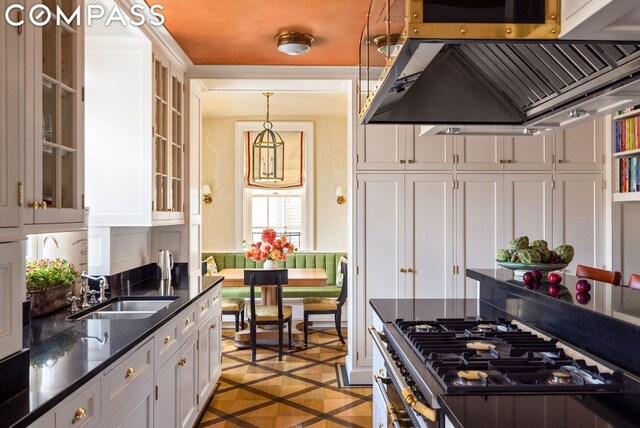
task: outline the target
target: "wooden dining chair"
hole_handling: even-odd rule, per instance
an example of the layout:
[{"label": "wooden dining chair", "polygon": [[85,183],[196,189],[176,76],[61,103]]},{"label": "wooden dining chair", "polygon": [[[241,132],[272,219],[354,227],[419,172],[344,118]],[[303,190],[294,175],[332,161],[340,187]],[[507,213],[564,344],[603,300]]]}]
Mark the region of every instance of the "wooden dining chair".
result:
[{"label": "wooden dining chair", "polygon": [[636,274],[631,274],[629,280],[628,284],[628,288],[636,289],[640,290],[640,275]]},{"label": "wooden dining chair", "polygon": [[343,275],[343,281],[340,293],[337,299],[315,298],[312,297],[303,299],[304,315],[304,341],[306,346],[308,343],[308,328],[310,315],[327,314],[333,314],[335,319],[335,327],[341,343],[345,343],[341,330],[341,310],[347,298],[348,283],[347,266],[347,261],[341,259],[340,265],[340,269]]},{"label": "wooden dining chair", "polygon": [[241,298],[222,298],[221,306],[223,315],[233,315],[235,318],[235,331],[238,332],[242,328],[244,328],[245,310],[245,300]]},{"label": "wooden dining chair", "polygon": [[[256,361],[257,337],[257,325],[278,325],[278,341],[279,361],[281,361],[283,353],[282,349],[284,324],[288,322],[288,335],[289,349],[291,349],[292,339],[292,306],[282,305],[282,286],[288,284],[288,273],[287,269],[276,269],[272,270],[257,269],[244,271],[244,282],[250,286],[250,309],[249,316],[250,336],[252,351],[252,361]],[[256,302],[255,288],[258,286],[262,287],[269,286],[277,287],[277,305],[257,305]]]},{"label": "wooden dining chair", "polygon": [[597,281],[606,282],[617,286],[620,285],[621,279],[621,273],[617,271],[612,271],[601,269],[591,267],[582,265],[577,265],[576,270],[576,277],[590,279]]}]

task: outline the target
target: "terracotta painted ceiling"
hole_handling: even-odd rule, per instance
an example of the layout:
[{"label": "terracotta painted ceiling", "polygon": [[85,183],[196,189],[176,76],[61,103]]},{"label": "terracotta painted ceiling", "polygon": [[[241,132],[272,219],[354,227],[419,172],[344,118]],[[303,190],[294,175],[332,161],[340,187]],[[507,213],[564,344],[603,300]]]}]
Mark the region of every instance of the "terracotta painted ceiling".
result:
[{"label": "terracotta painted ceiling", "polygon": [[[213,64],[254,65],[308,65],[341,66],[358,64],[358,42],[365,22],[370,0],[159,0],[146,0],[151,4],[160,3],[164,6],[165,26],[195,65]],[[311,51],[300,56],[289,56],[277,50],[274,36],[283,31],[297,31],[312,34],[315,39]]]}]

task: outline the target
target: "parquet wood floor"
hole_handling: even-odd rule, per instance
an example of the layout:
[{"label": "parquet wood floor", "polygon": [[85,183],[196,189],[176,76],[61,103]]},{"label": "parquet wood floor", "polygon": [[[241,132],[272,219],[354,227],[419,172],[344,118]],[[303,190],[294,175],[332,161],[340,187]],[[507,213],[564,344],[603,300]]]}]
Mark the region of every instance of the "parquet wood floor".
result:
[{"label": "parquet wood floor", "polygon": [[372,415],[371,388],[339,388],[336,377],[335,363],[344,363],[347,346],[340,343],[335,330],[310,330],[308,348],[287,351],[280,363],[277,357],[277,347],[258,348],[257,361],[251,363],[251,351],[235,349],[232,330],[223,330],[222,357],[222,374],[219,385],[199,423],[198,427],[257,427],[261,428],[298,427],[371,427]]}]

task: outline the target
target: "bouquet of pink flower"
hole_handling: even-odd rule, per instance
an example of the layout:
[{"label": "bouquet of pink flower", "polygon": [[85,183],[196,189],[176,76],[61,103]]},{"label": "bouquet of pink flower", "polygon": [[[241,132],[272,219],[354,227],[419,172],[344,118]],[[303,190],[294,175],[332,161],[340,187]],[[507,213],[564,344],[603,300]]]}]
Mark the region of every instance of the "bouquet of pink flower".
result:
[{"label": "bouquet of pink flower", "polygon": [[255,261],[268,260],[272,260],[276,261],[280,260],[285,261],[288,255],[293,253],[295,251],[295,247],[292,243],[288,242],[285,234],[278,238],[274,229],[270,228],[266,228],[262,233],[261,240],[255,243],[251,243],[245,250],[244,256]]}]

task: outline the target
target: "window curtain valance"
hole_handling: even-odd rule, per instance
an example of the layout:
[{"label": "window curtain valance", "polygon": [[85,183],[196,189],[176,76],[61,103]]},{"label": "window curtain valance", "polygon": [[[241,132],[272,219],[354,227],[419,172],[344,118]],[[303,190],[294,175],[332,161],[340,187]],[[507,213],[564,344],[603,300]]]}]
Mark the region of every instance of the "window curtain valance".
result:
[{"label": "window curtain valance", "polygon": [[292,189],[302,187],[304,183],[304,132],[300,131],[278,132],[281,136],[284,142],[284,180],[274,182],[254,181],[252,176],[253,154],[252,146],[257,134],[261,131],[253,131],[249,132],[245,132],[245,157],[246,161],[245,170],[245,183],[247,187],[267,189]]}]

